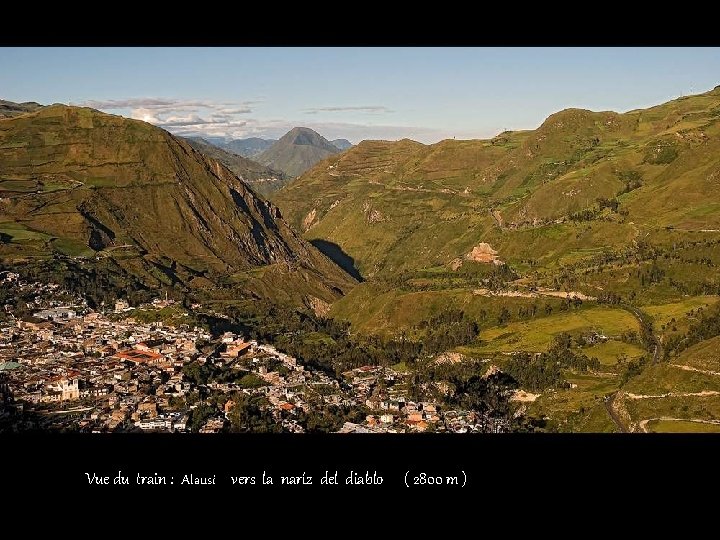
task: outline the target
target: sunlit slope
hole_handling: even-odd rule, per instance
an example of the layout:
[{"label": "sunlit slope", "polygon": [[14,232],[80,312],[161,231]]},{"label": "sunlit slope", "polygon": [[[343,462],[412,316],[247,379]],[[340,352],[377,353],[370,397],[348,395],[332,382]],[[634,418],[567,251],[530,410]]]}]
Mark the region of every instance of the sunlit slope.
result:
[{"label": "sunlit slope", "polygon": [[621,114],[570,109],[551,115],[536,131],[506,132],[490,140],[459,141],[449,140],[428,146],[408,140],[395,142],[365,141],[338,156],[329,157],[272,197],[291,223],[303,230],[307,239],[321,239],[335,243],[354,259],[363,276],[444,265],[465,254],[480,242],[490,242],[502,260],[515,265],[532,258],[548,265],[580,250],[620,248],[669,227],[698,230],[720,228],[720,90],[683,98],[653,108]]},{"label": "sunlit slope", "polygon": [[146,123],[76,107],[50,106],[31,114],[0,120],[0,253],[5,261],[54,255],[111,257],[131,272],[141,273],[151,283],[154,277],[174,283],[210,288],[236,274],[260,268],[274,276],[271,289],[278,289],[278,276],[285,276],[284,292],[292,296],[312,294],[330,302],[352,286],[352,280],[289,227],[276,207],[255,195],[241,180],[215,161],[207,159],[184,142]]}]

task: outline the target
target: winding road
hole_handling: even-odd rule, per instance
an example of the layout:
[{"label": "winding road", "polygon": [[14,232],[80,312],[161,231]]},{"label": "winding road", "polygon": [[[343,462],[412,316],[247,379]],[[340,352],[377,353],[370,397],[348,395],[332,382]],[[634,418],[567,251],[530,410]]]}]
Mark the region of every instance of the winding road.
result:
[{"label": "winding road", "polygon": [[633,314],[638,320],[643,331],[643,338],[646,342],[646,346],[648,350],[653,349],[653,363],[658,363],[662,357],[663,353],[662,344],[658,336],[652,332],[652,324],[647,315],[638,308],[628,304],[621,304],[621,307]]},{"label": "winding road", "polygon": [[[652,332],[652,324],[647,315],[638,308],[628,304],[622,304],[621,307],[633,314],[639,322],[642,330],[643,338],[648,352],[652,349],[653,352],[652,363],[659,363],[663,355],[663,350],[661,341],[657,335]],[[618,393],[617,391],[605,398],[605,406],[608,413],[618,429],[622,433],[628,433],[629,429],[624,425],[614,405]]]},{"label": "winding road", "polygon": [[627,433],[629,432],[620,419],[619,415],[617,413],[614,408],[614,402],[617,396],[617,392],[605,397],[605,403],[606,409],[608,413],[618,429],[622,433]]}]

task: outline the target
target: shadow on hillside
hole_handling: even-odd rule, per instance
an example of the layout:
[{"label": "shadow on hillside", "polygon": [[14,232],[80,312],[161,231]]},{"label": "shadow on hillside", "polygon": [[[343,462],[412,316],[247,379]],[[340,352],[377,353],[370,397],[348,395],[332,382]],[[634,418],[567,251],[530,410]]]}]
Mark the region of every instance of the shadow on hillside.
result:
[{"label": "shadow on hillside", "polygon": [[347,254],[336,244],[325,240],[324,240],[317,239],[311,240],[311,244],[329,258],[346,272],[362,283],[363,279],[358,269],[355,266],[355,262],[353,258]]}]

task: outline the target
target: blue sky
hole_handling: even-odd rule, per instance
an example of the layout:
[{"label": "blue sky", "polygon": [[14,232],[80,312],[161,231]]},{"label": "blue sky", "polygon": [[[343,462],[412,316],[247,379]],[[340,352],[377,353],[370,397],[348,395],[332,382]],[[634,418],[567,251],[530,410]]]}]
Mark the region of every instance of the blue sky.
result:
[{"label": "blue sky", "polygon": [[194,134],[240,138],[249,136],[278,137],[294,126],[311,126],[329,139],[342,137],[351,140],[412,138],[428,144],[446,138],[487,138],[505,129],[529,129],[537,127],[549,114],[568,107],[622,111],[654,105],[686,94],[704,92],[720,84],[720,48],[73,48],[0,48],[0,98],[15,101],[57,102],[88,105],[112,113],[143,119],[182,135]]}]

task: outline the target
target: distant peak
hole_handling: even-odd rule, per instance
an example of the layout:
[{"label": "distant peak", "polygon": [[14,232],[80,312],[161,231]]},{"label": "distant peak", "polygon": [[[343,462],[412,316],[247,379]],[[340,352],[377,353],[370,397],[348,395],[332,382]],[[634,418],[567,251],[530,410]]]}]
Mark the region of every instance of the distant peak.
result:
[{"label": "distant peak", "polygon": [[319,134],[310,128],[302,127],[295,127],[289,131],[286,135],[281,138],[292,144],[307,145],[317,145],[322,143],[325,139]]},{"label": "distant peak", "polygon": [[329,149],[336,149],[328,140],[312,129],[305,127],[296,127],[292,129],[277,142],[280,144],[285,144],[314,146]]},{"label": "distant peak", "polygon": [[288,134],[292,134],[303,133],[319,135],[319,134],[310,128],[297,126],[297,127],[292,128],[288,133]]},{"label": "distant peak", "polygon": [[281,170],[291,177],[297,177],[319,161],[341,151],[330,142],[312,129],[305,127],[294,127],[269,148],[258,156],[258,161],[277,170]]},{"label": "distant peak", "polygon": [[350,148],[353,146],[351,142],[349,140],[345,139],[336,139],[329,142],[335,146],[335,147],[342,151]]}]

